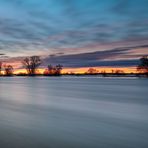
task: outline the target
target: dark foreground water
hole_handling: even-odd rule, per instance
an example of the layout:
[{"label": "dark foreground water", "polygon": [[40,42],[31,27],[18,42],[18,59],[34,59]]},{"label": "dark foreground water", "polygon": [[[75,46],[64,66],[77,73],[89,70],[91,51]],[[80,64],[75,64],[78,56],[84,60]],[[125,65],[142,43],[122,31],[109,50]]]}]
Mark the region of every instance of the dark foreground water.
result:
[{"label": "dark foreground water", "polygon": [[0,148],[148,148],[148,79],[124,78],[117,78],[73,77],[45,78],[47,77],[29,78],[13,77],[15,78],[0,78]]}]

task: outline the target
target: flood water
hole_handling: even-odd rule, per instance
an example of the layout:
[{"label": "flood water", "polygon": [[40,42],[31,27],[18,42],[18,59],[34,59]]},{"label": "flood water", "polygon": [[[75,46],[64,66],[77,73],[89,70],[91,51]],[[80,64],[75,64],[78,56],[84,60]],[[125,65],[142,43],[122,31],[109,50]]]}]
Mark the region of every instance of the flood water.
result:
[{"label": "flood water", "polygon": [[148,79],[128,78],[108,78],[86,77],[34,77],[30,78],[16,77],[12,77],[8,78],[0,78],[0,148],[147,148],[148,146]]}]

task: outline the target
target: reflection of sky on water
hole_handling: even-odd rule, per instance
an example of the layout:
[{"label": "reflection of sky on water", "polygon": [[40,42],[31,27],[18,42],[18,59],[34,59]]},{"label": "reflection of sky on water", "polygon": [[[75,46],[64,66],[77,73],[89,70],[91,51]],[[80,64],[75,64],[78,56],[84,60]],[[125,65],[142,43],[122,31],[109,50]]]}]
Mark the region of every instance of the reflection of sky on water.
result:
[{"label": "reflection of sky on water", "polygon": [[59,78],[1,78],[0,89],[0,134],[0,146],[3,147],[8,148],[13,146],[26,148],[31,147],[54,147],[52,148],[63,147],[67,148],[72,147],[84,147],[88,148],[93,147],[93,148],[104,147],[106,148],[111,147],[126,147],[137,148],[141,147],[143,148],[148,146],[147,138],[148,126],[147,128],[148,120],[147,114],[148,110],[147,106],[148,104],[147,97],[147,81],[144,79],[126,79],[118,78],[120,79],[97,78],[66,78],[63,77]]}]

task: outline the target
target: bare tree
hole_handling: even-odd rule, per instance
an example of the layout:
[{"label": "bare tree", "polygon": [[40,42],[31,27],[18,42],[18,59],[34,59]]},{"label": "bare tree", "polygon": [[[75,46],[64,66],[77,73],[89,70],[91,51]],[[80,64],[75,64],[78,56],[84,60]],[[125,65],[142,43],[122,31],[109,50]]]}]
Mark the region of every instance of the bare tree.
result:
[{"label": "bare tree", "polygon": [[94,75],[92,74],[97,74],[98,72],[98,70],[94,68],[89,68],[86,73],[87,74]]},{"label": "bare tree", "polygon": [[0,62],[0,76],[2,73],[2,62]]},{"label": "bare tree", "polygon": [[4,71],[6,76],[12,76],[13,74],[13,69],[12,65],[4,65]]},{"label": "bare tree", "polygon": [[119,69],[115,70],[114,73],[118,75],[119,74],[124,74],[124,71]]},{"label": "bare tree", "polygon": [[60,64],[59,64],[55,66],[56,71],[56,75],[61,75],[61,73],[63,66]]},{"label": "bare tree", "polygon": [[49,66],[48,64],[47,71],[48,69],[48,74],[52,74],[50,75],[54,74],[54,67],[50,64]]},{"label": "bare tree", "polygon": [[44,73],[46,75],[50,75],[57,76],[61,75],[61,73],[63,66],[59,64],[55,66],[49,65],[48,66]]},{"label": "bare tree", "polygon": [[26,69],[28,74],[31,75],[35,75],[36,73],[37,68],[40,66],[41,62],[41,61],[39,56],[31,56],[33,57],[28,57],[23,60],[23,62],[22,62],[25,68]]},{"label": "bare tree", "polygon": [[148,75],[148,56],[144,56],[140,59],[140,63],[137,68],[138,71],[144,73]]}]

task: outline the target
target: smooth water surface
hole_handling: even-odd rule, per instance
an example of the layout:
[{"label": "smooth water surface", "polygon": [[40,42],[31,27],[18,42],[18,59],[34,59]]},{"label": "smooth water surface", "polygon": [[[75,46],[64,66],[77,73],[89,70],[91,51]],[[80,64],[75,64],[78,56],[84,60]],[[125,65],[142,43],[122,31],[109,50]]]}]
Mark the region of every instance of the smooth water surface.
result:
[{"label": "smooth water surface", "polygon": [[34,77],[30,78],[16,77],[9,77],[7,78],[0,78],[0,148],[147,148],[148,146],[148,79],[128,78],[108,78],[86,77]]}]

